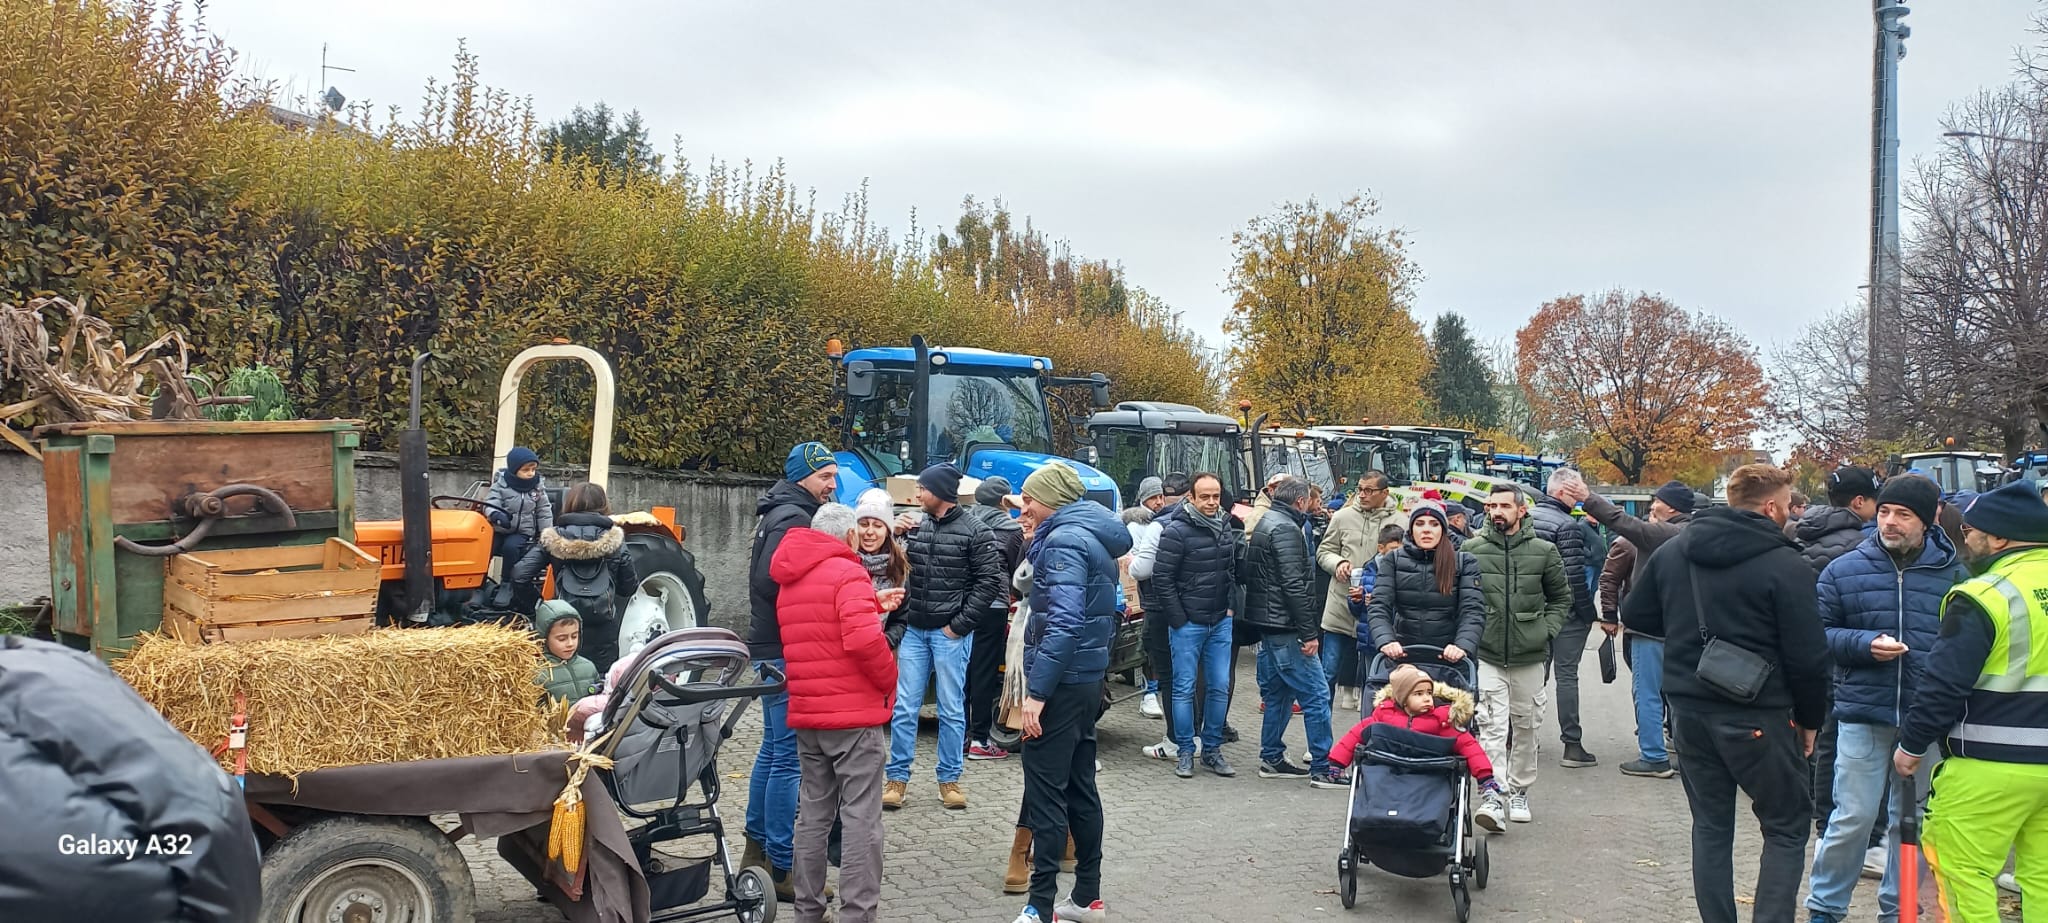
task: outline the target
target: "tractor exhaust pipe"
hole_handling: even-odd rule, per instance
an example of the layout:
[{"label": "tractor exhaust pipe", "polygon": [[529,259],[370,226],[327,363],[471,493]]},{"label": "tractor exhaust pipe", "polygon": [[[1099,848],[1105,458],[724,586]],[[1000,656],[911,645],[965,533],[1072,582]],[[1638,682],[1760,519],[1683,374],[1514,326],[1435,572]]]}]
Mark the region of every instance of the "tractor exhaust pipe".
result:
[{"label": "tractor exhaust pipe", "polygon": [[914,355],[914,380],[911,398],[911,416],[909,438],[910,456],[907,474],[919,474],[931,462],[926,458],[929,447],[929,387],[932,368],[927,344],[922,335],[912,335],[911,344]]},{"label": "tractor exhaust pipe", "polygon": [[409,428],[400,434],[400,465],[403,536],[402,549],[405,570],[403,610],[413,624],[427,623],[434,606],[434,582],[432,570],[431,513],[432,507],[428,460],[428,437],[422,423],[422,372],[424,364],[433,357],[429,351],[417,354],[411,366]]}]

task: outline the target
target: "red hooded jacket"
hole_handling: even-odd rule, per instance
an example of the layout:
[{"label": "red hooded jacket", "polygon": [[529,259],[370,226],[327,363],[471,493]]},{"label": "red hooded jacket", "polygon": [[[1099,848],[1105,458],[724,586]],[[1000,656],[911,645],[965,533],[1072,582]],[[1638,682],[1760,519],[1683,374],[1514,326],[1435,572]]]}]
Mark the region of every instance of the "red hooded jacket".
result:
[{"label": "red hooded jacket", "polygon": [[1482,782],[1492,777],[1494,770],[1481,745],[1471,733],[1457,727],[1451,720],[1451,706],[1441,704],[1420,715],[1411,716],[1390,697],[1383,696],[1376,704],[1372,713],[1356,725],[1337,742],[1330,753],[1331,761],[1340,766],[1348,766],[1369,725],[1377,723],[1389,724],[1419,733],[1453,739],[1456,753],[1465,759],[1472,777]]},{"label": "red hooded jacket", "polygon": [[776,605],[789,688],[788,723],[792,729],[841,730],[883,726],[891,720],[897,683],[897,664],[883,633],[881,613],[870,577],[855,553],[844,542],[809,528],[790,528],[771,559],[769,575],[780,587]]}]

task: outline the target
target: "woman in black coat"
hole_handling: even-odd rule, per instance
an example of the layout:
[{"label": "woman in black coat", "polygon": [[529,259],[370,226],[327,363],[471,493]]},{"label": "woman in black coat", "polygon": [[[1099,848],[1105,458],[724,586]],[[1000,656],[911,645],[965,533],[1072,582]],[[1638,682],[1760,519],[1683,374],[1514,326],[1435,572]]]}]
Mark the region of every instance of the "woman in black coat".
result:
[{"label": "woman in black coat", "polygon": [[1448,537],[1448,522],[1442,505],[1427,500],[1413,512],[1403,546],[1378,558],[1374,591],[1358,634],[1361,659],[1370,662],[1370,648],[1395,660],[1405,658],[1404,645],[1425,645],[1446,648],[1445,660],[1454,662],[1477,650],[1485,620],[1485,604],[1480,585],[1478,561],[1470,554],[1457,549]]}]

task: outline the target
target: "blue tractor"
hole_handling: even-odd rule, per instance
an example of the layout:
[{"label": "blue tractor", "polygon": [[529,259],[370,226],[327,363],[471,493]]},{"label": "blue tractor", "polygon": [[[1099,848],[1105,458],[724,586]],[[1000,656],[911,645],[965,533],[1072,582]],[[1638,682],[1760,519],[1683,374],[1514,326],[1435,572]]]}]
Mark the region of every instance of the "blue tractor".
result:
[{"label": "blue tractor", "polygon": [[[1017,489],[1028,475],[1054,460],[1067,463],[1079,473],[1088,497],[1114,511],[1121,507],[1119,485],[1088,461],[1061,458],[1056,451],[1055,426],[1067,426],[1072,418],[1055,388],[1087,387],[1095,407],[1109,406],[1109,379],[1098,372],[1084,378],[1056,378],[1049,358],[969,348],[929,346],[921,336],[912,336],[910,346],[859,348],[835,356],[844,408],[839,424],[842,450],[835,454],[840,468],[837,499],[851,505],[865,489],[884,487],[891,476],[916,473],[933,464],[951,461],[969,478],[1004,477]],[[1084,447],[1079,454],[1092,457],[1092,447]]]}]

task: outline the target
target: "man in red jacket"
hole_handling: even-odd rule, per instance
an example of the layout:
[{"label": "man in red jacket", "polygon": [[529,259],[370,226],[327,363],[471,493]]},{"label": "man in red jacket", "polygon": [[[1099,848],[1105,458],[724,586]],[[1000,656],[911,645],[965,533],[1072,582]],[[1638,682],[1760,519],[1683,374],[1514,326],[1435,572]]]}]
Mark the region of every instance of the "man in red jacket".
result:
[{"label": "man in red jacket", "polygon": [[788,722],[796,736],[802,770],[792,873],[795,909],[799,923],[820,923],[826,911],[827,846],[836,817],[843,820],[839,919],[845,923],[871,923],[876,917],[883,863],[882,793],[898,668],[882,630],[883,604],[892,608],[901,601],[900,589],[880,600],[856,552],[858,515],[843,504],[827,503],[814,514],[809,527],[790,528],[773,557],[768,572],[780,587],[776,607],[788,679]]}]

